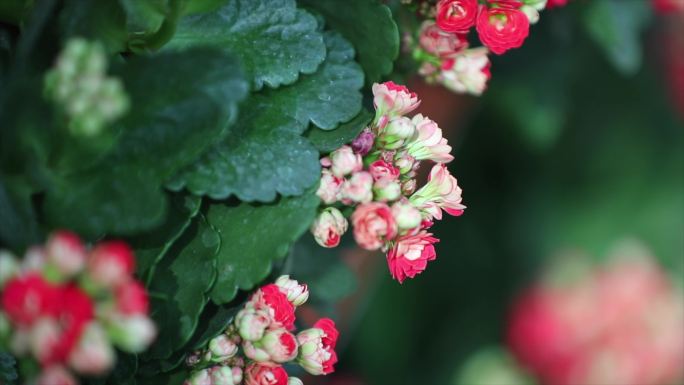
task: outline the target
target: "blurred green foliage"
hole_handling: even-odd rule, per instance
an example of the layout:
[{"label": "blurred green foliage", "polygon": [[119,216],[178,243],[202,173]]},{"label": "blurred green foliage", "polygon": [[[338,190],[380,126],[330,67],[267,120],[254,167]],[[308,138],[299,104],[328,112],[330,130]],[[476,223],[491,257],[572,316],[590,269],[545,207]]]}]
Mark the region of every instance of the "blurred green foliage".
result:
[{"label": "blurred green foliage", "polygon": [[576,2],[563,9],[546,10],[523,47],[493,59],[491,84],[466,130],[449,140],[461,145],[455,149],[456,160],[449,166],[464,190],[465,215],[440,222],[433,229],[442,242],[437,245],[438,259],[420,276],[399,286],[381,269],[382,281],[376,292],[369,293],[371,305],[356,326],[350,347],[341,359],[341,370],[354,373],[370,384],[450,384],[465,359],[484,346],[501,343],[508,305],[518,289],[533,279],[545,261],[561,251],[573,248],[602,259],[621,238],[636,238],[647,244],[671,274],[680,276],[684,265],[684,131],[667,99],[657,64],[647,59],[635,76],[628,76],[606,56],[581,17],[585,12],[586,2]]}]

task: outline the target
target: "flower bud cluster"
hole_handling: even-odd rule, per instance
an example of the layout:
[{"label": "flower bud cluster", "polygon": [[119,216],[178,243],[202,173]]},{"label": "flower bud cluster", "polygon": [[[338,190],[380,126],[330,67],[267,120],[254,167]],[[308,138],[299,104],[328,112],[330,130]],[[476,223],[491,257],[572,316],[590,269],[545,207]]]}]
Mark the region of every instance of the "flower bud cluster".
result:
[{"label": "flower bud cluster", "polygon": [[325,375],[333,372],[337,358],[335,348],[339,334],[333,321],[323,317],[310,328],[295,334],[295,309],[307,301],[309,294],[307,284],[302,284],[285,275],[278,278],[274,284],[268,284],[256,290],[223,333],[211,339],[205,349],[194,352],[185,362],[194,369],[191,375],[186,381],[184,385],[235,385],[239,384],[252,385],[301,385],[302,381],[295,377],[290,377],[282,365],[291,362],[295,362],[311,375]]},{"label": "flower bud cluster", "polygon": [[[482,94],[491,75],[490,70],[489,52],[499,55],[511,49],[520,47],[529,34],[529,27],[538,21],[540,12],[546,6],[547,0],[439,0],[431,12],[420,12],[428,18],[423,23],[415,38],[408,34],[406,43],[414,58],[420,65],[419,72],[428,82],[440,84],[457,93]],[[484,47],[469,48],[467,36],[474,26]]]},{"label": "flower bud cluster", "polygon": [[11,352],[19,357],[33,357],[43,369],[36,383],[77,383],[70,372],[91,376],[103,375],[115,365],[115,347],[130,353],[140,353],[151,343],[157,331],[148,314],[148,296],[145,287],[133,277],[135,259],[128,245],[119,241],[107,241],[99,243],[89,250],[76,234],[66,231],[59,231],[52,234],[44,246],[30,248],[21,263],[9,253],[0,250],[0,317],[7,326],[0,328],[0,340],[8,337]]},{"label": "flower bud cluster", "polygon": [[[411,118],[406,115],[416,109],[420,102],[417,96],[405,87],[391,82],[373,85],[374,105],[377,113],[371,124],[348,146],[343,146],[321,160],[323,166],[320,184],[317,193],[324,205],[311,227],[315,239],[322,247],[336,247],[350,225],[339,208],[352,207],[351,222],[355,240],[360,247],[369,250],[381,249],[386,252],[389,269],[393,277],[400,282],[413,277],[424,270],[428,261],[435,259],[434,245],[438,240],[426,231],[432,224],[433,220],[442,218],[442,211],[458,217],[466,207],[461,204],[461,190],[455,178],[451,176],[445,164],[453,160],[451,149],[437,124],[419,113]],[[426,160],[435,162],[427,184],[417,189],[415,177],[421,162]]]},{"label": "flower bud cluster", "polygon": [[97,42],[90,42],[81,38],[72,38],[58,57],[54,67],[46,74],[45,83],[46,93],[48,97],[61,106],[69,121],[69,128],[72,134],[78,136],[93,136],[99,134],[105,126],[119,118],[127,112],[130,103],[120,80],[106,75],[107,65],[107,57],[103,46]]}]

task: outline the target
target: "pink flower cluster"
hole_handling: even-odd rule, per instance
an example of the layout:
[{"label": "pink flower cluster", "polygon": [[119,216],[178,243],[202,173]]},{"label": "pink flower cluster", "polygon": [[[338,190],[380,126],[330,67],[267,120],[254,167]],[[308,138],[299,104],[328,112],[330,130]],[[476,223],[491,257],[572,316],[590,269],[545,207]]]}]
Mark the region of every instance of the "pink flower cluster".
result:
[{"label": "pink flower cluster", "polygon": [[[479,95],[485,90],[488,81],[491,76],[488,51],[500,55],[511,49],[520,47],[528,36],[530,24],[536,23],[539,17],[539,12],[546,4],[546,0],[439,0],[435,7],[435,20],[426,20],[420,29],[417,44],[409,43],[413,50],[413,57],[421,63],[419,71],[428,81],[438,83],[458,93],[467,93]],[[484,47],[470,49],[467,36],[474,26]]]},{"label": "pink flower cluster", "polygon": [[[317,194],[325,205],[310,228],[315,239],[322,247],[336,247],[349,224],[339,208],[352,207],[351,222],[356,243],[365,250],[385,250],[391,275],[401,283],[407,278],[412,278],[424,270],[428,262],[436,258],[434,244],[439,241],[427,231],[434,221],[442,218],[442,211],[455,216],[461,215],[465,207],[461,203],[461,189],[444,164],[452,160],[451,149],[437,124],[419,113],[411,118],[404,116],[416,109],[420,103],[416,94],[409,91],[406,87],[387,82],[373,85],[374,103],[376,114],[371,126],[365,129],[351,144],[341,147],[320,161],[323,167],[320,184]],[[427,183],[416,191],[416,173],[422,160],[435,162]]]},{"label": "pink flower cluster", "polygon": [[684,378],[684,301],[680,287],[674,286],[668,277],[648,255],[630,252],[631,255],[619,255],[602,268],[588,266],[570,269],[575,272],[585,271],[580,278],[568,281],[566,273],[563,281],[550,283],[548,279],[530,288],[519,297],[513,308],[508,329],[508,342],[517,359],[545,384],[567,385],[582,384],[629,384],[652,385],[681,383]]},{"label": "pink flower cluster", "polygon": [[113,367],[115,359],[114,346],[128,352],[137,353],[145,349],[156,335],[156,328],[148,316],[148,298],[146,290],[133,276],[135,261],[132,251],[125,243],[118,241],[101,242],[89,250],[75,234],[61,230],[51,235],[46,245],[29,249],[21,264],[9,253],[0,251],[0,323],[7,322],[11,328],[10,351],[18,357],[31,356],[41,364],[42,372],[34,382],[38,384],[77,384],[70,371],[85,375],[102,375]]},{"label": "pink flower cluster", "polygon": [[233,322],[224,332],[210,341],[206,349],[193,353],[186,362],[194,368],[194,373],[186,380],[185,385],[298,385],[303,383],[296,377],[290,377],[283,367],[285,363],[296,361],[304,370],[313,375],[325,375],[333,372],[337,357],[335,349],[339,334],[333,321],[327,318],[320,319],[310,328],[294,334],[295,308],[305,303],[309,295],[307,286],[299,283],[288,276],[280,276],[275,283],[263,286],[254,293],[236,316]]}]

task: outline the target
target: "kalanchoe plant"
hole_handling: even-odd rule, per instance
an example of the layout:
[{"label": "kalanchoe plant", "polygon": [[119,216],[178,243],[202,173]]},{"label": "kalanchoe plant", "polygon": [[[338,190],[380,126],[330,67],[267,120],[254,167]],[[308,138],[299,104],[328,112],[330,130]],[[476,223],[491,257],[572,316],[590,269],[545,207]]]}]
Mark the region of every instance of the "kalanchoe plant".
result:
[{"label": "kalanchoe plant", "polygon": [[[383,249],[392,277],[401,282],[422,272],[430,261],[436,258],[434,243],[439,241],[427,231],[435,221],[442,219],[442,210],[451,215],[460,216],[465,208],[461,203],[461,189],[444,164],[452,161],[451,149],[437,124],[419,113],[410,119],[405,115],[417,109],[420,103],[418,96],[403,86],[390,82],[372,85],[376,113],[372,122],[350,145],[343,146],[321,159],[321,181],[317,193],[324,205],[311,227],[315,240],[323,247],[336,247],[349,225],[338,207],[355,207],[350,219],[355,241],[361,247],[368,250]],[[422,161],[435,162],[426,184],[417,190],[416,180],[417,171]]]}]

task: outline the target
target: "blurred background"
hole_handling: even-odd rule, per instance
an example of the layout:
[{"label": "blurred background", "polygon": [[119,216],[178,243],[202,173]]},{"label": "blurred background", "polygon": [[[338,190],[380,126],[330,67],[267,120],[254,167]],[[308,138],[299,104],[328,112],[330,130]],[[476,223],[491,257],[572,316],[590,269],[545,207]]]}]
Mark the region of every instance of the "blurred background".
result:
[{"label": "blurred background", "polygon": [[313,268],[300,273],[331,297],[353,294],[337,307],[319,306],[318,311],[338,316],[344,338],[338,372],[326,383],[343,384],[609,384],[684,383],[684,304],[681,297],[684,274],[684,20],[681,11],[655,13],[650,0],[573,1],[564,7],[545,10],[523,47],[493,59],[489,88],[481,98],[462,96],[412,80],[409,87],[423,100],[420,111],[439,123],[454,148],[455,160],[448,166],[462,187],[467,210],[462,217],[446,219],[432,228],[441,241],[437,246],[438,259],[421,275],[400,285],[390,278],[382,256],[345,250],[347,266],[331,268],[323,276]]}]

